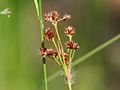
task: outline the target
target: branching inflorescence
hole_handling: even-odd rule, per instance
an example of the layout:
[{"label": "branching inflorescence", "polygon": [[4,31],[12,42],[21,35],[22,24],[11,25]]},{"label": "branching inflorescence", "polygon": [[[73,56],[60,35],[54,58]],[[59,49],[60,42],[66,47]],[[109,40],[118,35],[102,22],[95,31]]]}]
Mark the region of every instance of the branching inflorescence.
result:
[{"label": "branching inflorescence", "polygon": [[54,30],[50,28],[50,27],[44,30],[44,39],[49,42],[52,42],[55,48],[55,50],[51,48],[50,49],[46,48],[40,48],[39,53],[42,57],[48,57],[52,59],[59,65],[64,72],[64,74],[66,78],[69,88],[69,90],[72,90],[72,86],[71,88],[72,82],[71,67],[75,51],[79,48],[78,44],[74,41],[73,41],[72,37],[74,36],[75,32],[75,28],[71,27],[73,26],[68,26],[67,29],[66,27],[64,32],[69,39],[70,40],[65,43],[65,48],[66,46],[67,50],[63,48],[62,41],[61,43],[61,38],[59,34],[59,31],[57,26],[60,21],[65,21],[71,19],[71,15],[66,14],[62,17],[60,19],[60,15],[57,11],[53,11],[49,13],[44,15],[44,21],[48,21],[51,22],[54,27]]}]

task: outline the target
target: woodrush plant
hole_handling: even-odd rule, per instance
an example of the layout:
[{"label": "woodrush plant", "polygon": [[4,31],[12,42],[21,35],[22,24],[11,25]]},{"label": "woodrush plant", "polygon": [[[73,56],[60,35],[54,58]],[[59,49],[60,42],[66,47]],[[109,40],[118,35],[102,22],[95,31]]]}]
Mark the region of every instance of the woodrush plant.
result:
[{"label": "woodrush plant", "polygon": [[60,35],[59,34],[58,23],[62,21],[65,21],[71,19],[71,15],[66,14],[62,17],[60,17],[60,15],[57,11],[53,11],[47,14],[45,14],[44,19],[44,21],[48,21],[53,25],[54,29],[54,30],[49,27],[50,28],[45,29],[44,33],[44,37],[45,41],[51,42],[49,41],[51,41],[56,49],[55,50],[51,48],[50,49],[44,48],[40,48],[39,53],[41,56],[45,58],[45,57],[49,57],[51,59],[59,65],[62,71],[63,71],[66,78],[69,89],[70,90],[72,90],[72,87],[71,86],[73,82],[72,81],[72,76],[71,67],[75,51],[79,48],[78,44],[72,39],[75,33],[75,28],[71,26],[68,26],[67,29],[66,27],[64,32],[69,39],[70,40],[66,42],[65,45],[66,49],[63,47]]},{"label": "woodrush plant", "polygon": [[[75,29],[73,27],[69,26],[65,29],[65,34],[68,36],[69,40],[65,45],[67,49],[67,51],[64,49],[62,44],[60,34],[59,36],[59,31],[57,26],[60,21],[65,21],[72,18],[71,17],[71,16],[67,14],[60,18],[60,14],[56,11],[53,11],[47,14],[45,14],[44,19],[44,21],[49,21],[54,26],[54,30],[50,28],[45,29],[44,33],[43,31],[43,27],[42,12],[42,4],[41,0],[34,0],[37,12],[38,18],[40,22],[40,28],[41,42],[42,40],[40,51],[39,49],[39,53],[42,57],[43,61],[44,77],[45,85],[45,90],[48,90],[47,83],[47,81],[49,81],[49,82],[59,75],[60,73],[60,71],[57,72],[48,78],[48,80],[47,79],[46,66],[45,57],[48,57],[57,63],[63,71],[66,78],[67,83],[69,88],[69,90],[72,90],[72,76],[71,69],[72,67],[77,65],[83,61],[84,61],[88,58],[105,48],[116,41],[120,39],[120,34],[117,35],[111,39],[99,46],[93,50],[89,52],[85,55],[81,57],[76,61],[75,61],[72,66],[72,63],[75,51],[79,48],[78,44],[74,42],[72,38],[75,32]],[[51,49],[53,48],[48,49],[44,47],[44,40],[49,41],[47,42],[51,41],[55,47],[56,49],[57,50]]]}]

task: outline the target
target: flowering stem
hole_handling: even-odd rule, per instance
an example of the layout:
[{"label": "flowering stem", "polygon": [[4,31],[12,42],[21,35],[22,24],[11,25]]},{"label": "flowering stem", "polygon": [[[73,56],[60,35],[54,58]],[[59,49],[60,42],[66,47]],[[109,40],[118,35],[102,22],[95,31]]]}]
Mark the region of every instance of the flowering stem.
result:
[{"label": "flowering stem", "polygon": [[63,65],[62,59],[60,55],[60,53],[58,49],[57,45],[53,37],[52,41],[55,47],[58,52],[58,54],[61,64]]},{"label": "flowering stem", "polygon": [[[117,35],[109,40],[102,44],[96,48],[92,50],[86,54],[84,55],[74,62],[73,63],[72,67],[76,66],[77,65],[86,60],[97,53],[110,45],[119,40],[120,40],[120,34]],[[49,82],[58,76],[59,76],[59,75],[61,71],[60,70],[58,71],[52,75],[53,76],[48,77],[48,82]]]},{"label": "flowering stem", "polygon": [[66,64],[64,58],[64,52],[63,48],[59,34],[57,24],[57,22],[53,23],[53,25],[55,29],[58,39],[58,43],[59,47],[58,45],[59,50],[61,50],[61,52],[58,52],[62,54],[63,61],[61,58],[61,55],[60,58],[63,62],[62,61],[63,65],[64,72],[68,71],[67,70]]},{"label": "flowering stem", "polygon": [[68,83],[69,90],[72,90],[72,87],[71,83]]},{"label": "flowering stem", "polygon": [[71,77],[71,66],[69,64],[66,75],[67,81],[68,86],[69,90],[72,90]]},{"label": "flowering stem", "polygon": [[71,57],[72,59],[73,60],[75,52],[75,50],[74,49]]},{"label": "flowering stem", "polygon": [[[42,12],[42,0],[34,0],[37,12],[38,17],[40,24],[40,29],[41,43],[41,47],[44,48],[44,34],[43,30],[44,26],[43,27],[43,22],[42,15],[43,17]],[[43,66],[44,76],[45,90],[48,90],[47,79],[47,73],[46,62],[45,58],[42,58],[43,62]]]},{"label": "flowering stem", "polygon": [[61,51],[61,53],[64,53],[63,48],[59,34],[57,26],[57,22],[52,25],[55,27],[55,28],[58,39],[58,41],[60,45],[60,47],[59,47]]}]

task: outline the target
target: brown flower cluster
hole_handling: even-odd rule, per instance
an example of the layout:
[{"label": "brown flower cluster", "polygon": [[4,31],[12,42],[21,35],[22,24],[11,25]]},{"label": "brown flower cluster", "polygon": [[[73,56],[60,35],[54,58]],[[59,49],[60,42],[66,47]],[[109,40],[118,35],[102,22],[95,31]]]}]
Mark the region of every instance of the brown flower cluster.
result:
[{"label": "brown flower cluster", "polygon": [[45,40],[49,41],[53,39],[51,38],[54,38],[55,34],[51,28],[47,28],[44,32],[44,36]]},{"label": "brown flower cluster", "polygon": [[44,15],[44,21],[49,21],[53,23],[54,22],[59,21],[63,21],[71,19],[71,15],[66,14],[61,18],[60,19],[60,15],[57,11],[53,11]]},{"label": "brown flower cluster", "polygon": [[69,27],[65,28],[65,34],[68,36],[73,36],[75,33],[75,29],[71,26],[67,26]]},{"label": "brown flower cluster", "polygon": [[58,55],[58,53],[52,49],[42,48],[39,49],[39,54],[43,57],[49,56],[47,57],[57,57]]},{"label": "brown flower cluster", "polygon": [[66,49],[64,49],[62,44],[61,41],[58,28],[57,25],[59,22],[60,21],[65,21],[71,19],[71,15],[66,14],[61,18],[60,19],[60,15],[57,11],[53,11],[49,13],[44,15],[44,21],[48,21],[51,22],[54,28],[55,29],[51,29],[50,27],[44,30],[44,39],[47,41],[51,41],[53,44],[56,50],[52,49],[42,48],[40,48],[39,53],[42,57],[49,57],[51,58],[61,66],[62,66],[63,70],[66,67],[70,67],[72,59],[74,58],[72,58],[74,55],[74,51],[76,51],[79,47],[79,45],[75,42],[72,40],[73,35],[74,37],[75,32],[75,28],[71,26],[68,26],[67,29],[66,27],[64,32],[66,35],[67,37],[68,35],[69,41],[66,42],[65,47],[67,48],[67,51],[65,51]]},{"label": "brown flower cluster", "polygon": [[73,41],[69,41],[65,44],[66,46],[66,48],[76,50],[79,48],[79,45]]}]

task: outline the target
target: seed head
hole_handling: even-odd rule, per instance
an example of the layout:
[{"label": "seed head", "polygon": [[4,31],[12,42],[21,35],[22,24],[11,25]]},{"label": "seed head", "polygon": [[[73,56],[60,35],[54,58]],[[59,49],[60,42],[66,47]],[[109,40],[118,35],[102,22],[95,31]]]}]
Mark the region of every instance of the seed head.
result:
[{"label": "seed head", "polygon": [[58,20],[60,15],[59,14],[57,11],[52,11],[49,13],[44,15],[44,20],[47,21],[54,22]]},{"label": "seed head", "polygon": [[47,57],[54,57],[52,56],[57,57],[58,53],[57,55],[57,52],[56,52],[52,49],[40,48],[39,50],[39,54],[43,57],[49,56]]},{"label": "seed head", "polygon": [[79,48],[78,44],[73,41],[69,41],[65,44],[66,46],[66,48],[71,49],[77,50]]},{"label": "seed head", "polygon": [[70,64],[69,63],[69,58],[67,53],[64,53],[64,57],[66,65]]},{"label": "seed head", "polygon": [[47,55],[47,51],[46,53],[47,49],[45,48],[41,48],[37,51],[39,51],[38,55],[39,53],[42,57],[46,57]]},{"label": "seed head", "polygon": [[67,26],[69,27],[65,28],[65,34],[68,36],[73,36],[75,33],[75,29],[71,26]]},{"label": "seed head", "polygon": [[50,41],[53,37],[54,39],[55,34],[52,30],[51,28],[47,28],[44,32],[44,36],[45,40]]},{"label": "seed head", "polygon": [[47,56],[53,56],[54,54],[54,50],[52,49],[47,49],[46,52],[47,52]]}]

